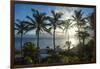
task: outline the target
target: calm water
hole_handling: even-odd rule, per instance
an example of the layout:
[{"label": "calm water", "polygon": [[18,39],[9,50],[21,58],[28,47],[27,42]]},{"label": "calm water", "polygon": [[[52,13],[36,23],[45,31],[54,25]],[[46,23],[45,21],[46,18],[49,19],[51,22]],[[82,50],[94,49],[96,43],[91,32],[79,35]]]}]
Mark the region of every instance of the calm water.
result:
[{"label": "calm water", "polygon": [[[52,38],[40,38],[39,43],[40,48],[46,48],[48,46],[51,48],[53,48],[53,42]],[[65,42],[65,39],[63,38],[57,38],[55,39],[56,43],[56,46],[60,45],[58,46],[64,46]],[[23,44],[26,42],[34,42],[36,45],[37,39],[35,38],[23,38]],[[20,50],[20,39],[21,38],[17,37],[15,39],[15,46],[16,50]]]}]

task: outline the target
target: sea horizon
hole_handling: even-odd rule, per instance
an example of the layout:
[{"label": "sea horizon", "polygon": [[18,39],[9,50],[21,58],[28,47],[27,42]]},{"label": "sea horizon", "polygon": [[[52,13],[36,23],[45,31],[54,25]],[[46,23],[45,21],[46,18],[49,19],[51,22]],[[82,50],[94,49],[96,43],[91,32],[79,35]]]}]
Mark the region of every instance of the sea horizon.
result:
[{"label": "sea horizon", "polygon": [[[40,37],[39,40],[39,45],[41,49],[43,49],[47,47],[53,48],[53,39],[49,37],[47,38]],[[36,46],[37,40],[36,36],[35,38],[33,37],[34,38],[27,37],[23,37],[22,40],[23,38],[22,44],[26,43],[27,42],[31,42],[35,44]],[[55,38],[55,42],[56,46],[64,46],[65,44],[65,38],[59,37],[60,38]],[[21,43],[20,45],[20,40],[22,38],[19,37],[15,37],[15,48],[16,50],[20,50],[21,46],[20,48]]]}]

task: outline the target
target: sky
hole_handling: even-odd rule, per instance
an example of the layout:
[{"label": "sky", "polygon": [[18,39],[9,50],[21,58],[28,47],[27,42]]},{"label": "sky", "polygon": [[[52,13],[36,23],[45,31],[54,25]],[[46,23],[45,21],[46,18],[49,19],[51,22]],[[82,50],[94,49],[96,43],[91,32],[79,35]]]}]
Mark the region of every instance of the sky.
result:
[{"label": "sky", "polygon": [[[93,12],[93,8],[87,8],[83,7],[85,8],[73,7],[61,6],[57,6],[43,5],[38,5],[34,4],[36,5],[32,4],[15,4],[15,19],[19,19],[24,20],[25,19],[27,15],[32,16],[32,12],[31,9],[33,8],[40,11],[40,12],[44,12],[48,15],[51,15],[51,10],[59,11],[65,13],[66,15],[66,13],[73,14],[71,13],[75,10],[82,9],[82,11],[83,11],[85,15],[87,15],[92,12]],[[69,14],[67,14],[67,15],[68,15]]]},{"label": "sky", "polygon": [[[32,13],[31,9],[33,8],[39,11],[40,12],[44,12],[48,15],[51,16],[52,14],[51,15],[51,10],[53,10],[57,12],[61,12],[64,13],[64,14],[61,19],[64,20],[69,19],[67,18],[72,18],[70,17],[74,14],[74,10],[78,10],[82,9],[82,12],[84,12],[84,16],[88,15],[93,12],[94,9],[92,8],[85,8],[73,7],[61,6],[57,6],[43,5],[38,5],[34,4],[36,5],[32,4],[20,4],[22,3],[18,4],[16,2],[15,7],[15,21],[16,23],[16,19],[23,20],[27,20],[26,15],[27,17],[27,15],[32,17]],[[29,34],[34,33],[30,31],[31,32],[27,34]],[[56,30],[59,31],[59,29]]]},{"label": "sky", "polygon": [[[85,8],[81,7],[72,7],[62,6],[58,6],[44,5],[38,5],[34,4],[36,5],[32,4],[20,4],[22,3],[18,4],[16,2],[15,7],[15,21],[16,23],[16,19],[23,20],[27,20],[26,15],[27,17],[27,15],[32,17],[32,11],[31,10],[32,8],[38,10],[39,12],[43,12],[44,14],[44,11],[47,15],[52,16],[51,11],[52,10],[54,10],[56,12],[62,12],[64,14],[61,19],[64,20],[71,18],[74,13],[75,10],[80,10],[81,9],[83,13],[84,11],[84,16],[83,14],[84,17],[89,15],[90,14],[94,11],[94,8],[89,8],[83,7]],[[71,41],[75,44],[77,41],[73,36],[74,36],[76,32],[75,33],[76,28],[72,28],[71,30],[70,28],[70,33],[69,33]],[[62,36],[66,37],[65,34],[61,29],[57,28],[56,31],[56,37],[62,37]],[[43,32],[43,33],[40,34],[40,37],[52,37],[52,35],[48,34]],[[35,31],[31,31],[26,34],[27,35],[31,36],[29,35],[35,35]]]}]

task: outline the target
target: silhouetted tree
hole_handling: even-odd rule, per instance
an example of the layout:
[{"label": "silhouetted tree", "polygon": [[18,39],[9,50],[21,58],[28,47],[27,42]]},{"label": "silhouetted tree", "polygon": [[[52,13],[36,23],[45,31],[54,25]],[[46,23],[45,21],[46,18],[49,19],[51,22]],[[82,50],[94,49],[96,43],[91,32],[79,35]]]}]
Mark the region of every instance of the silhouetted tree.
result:
[{"label": "silhouetted tree", "polygon": [[24,21],[16,20],[17,22],[15,24],[15,28],[13,29],[17,30],[17,33],[15,34],[20,35],[21,39],[19,40],[21,40],[20,43],[21,45],[20,44],[21,48],[21,57],[22,55],[22,49],[23,43],[23,39],[22,39],[24,34],[25,34],[28,27],[27,25],[22,22]]},{"label": "silhouetted tree", "polygon": [[[48,19],[46,15],[46,13],[42,13],[37,10],[33,9],[32,8],[33,15],[32,13],[33,17],[27,16],[26,18],[30,21],[25,21],[23,22],[29,24],[29,27],[27,31],[34,30],[36,30],[37,42],[37,48],[39,49],[40,48],[39,45],[39,35],[41,31],[45,31],[49,33],[50,33],[46,27],[48,24],[47,23],[47,19]],[[38,49],[38,51],[39,51],[39,50]]]},{"label": "silhouetted tree", "polygon": [[71,21],[71,19],[67,19],[69,20],[64,21],[64,23],[62,24],[64,28],[63,30],[65,31],[65,37],[67,32],[66,44],[68,46],[68,50],[70,50],[71,41],[69,41],[70,37],[69,36],[69,29],[73,27],[73,25]]},{"label": "silhouetted tree", "polygon": [[[77,34],[79,39],[79,44],[81,47],[81,42],[80,33],[78,32],[81,32],[82,28],[83,30],[82,26],[86,25],[86,17],[83,16],[84,12],[83,14],[82,10],[77,10],[79,11],[75,10],[74,13],[74,15],[72,15],[74,23],[75,22],[76,22],[74,26],[76,26],[78,30],[79,31],[75,31],[79,34]],[[81,52],[80,48],[79,50],[79,54]]]},{"label": "silhouetted tree", "polygon": [[51,27],[48,29],[52,29],[53,27],[53,40],[54,50],[55,52],[55,31],[58,25],[59,27],[61,23],[60,19],[62,15],[62,13],[58,12],[58,13],[54,11],[51,11],[52,15],[53,16],[49,17],[49,20],[51,24]]}]

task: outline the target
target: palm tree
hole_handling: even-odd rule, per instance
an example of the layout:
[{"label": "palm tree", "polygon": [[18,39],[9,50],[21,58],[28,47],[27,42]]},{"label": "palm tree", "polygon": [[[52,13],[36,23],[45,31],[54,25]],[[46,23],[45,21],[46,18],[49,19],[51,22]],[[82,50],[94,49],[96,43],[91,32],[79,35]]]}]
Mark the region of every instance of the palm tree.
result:
[{"label": "palm tree", "polygon": [[28,30],[28,31],[31,30],[36,29],[37,41],[37,46],[39,49],[39,32],[43,31],[41,32],[45,31],[49,33],[50,33],[46,27],[48,25],[50,25],[46,22],[48,19],[46,15],[46,13],[40,13],[38,10],[32,9],[33,13],[33,17],[28,16],[25,18],[27,18],[31,21],[26,21],[29,25],[30,26]]},{"label": "palm tree", "polygon": [[[79,11],[75,10],[74,13],[75,14],[71,17],[73,17],[73,21],[77,23],[73,24],[77,27],[78,31],[75,32],[78,32],[79,44],[80,45],[79,50],[79,54],[81,51],[80,46],[81,48],[81,42],[80,33],[79,33],[83,28],[82,27],[86,25],[86,18],[88,18],[83,16],[84,12],[83,14],[82,10],[77,10]],[[80,56],[79,55],[79,57],[80,57]]]},{"label": "palm tree", "polygon": [[[74,14],[72,17],[73,17],[73,21],[76,22],[75,25],[76,27],[77,25],[78,31],[76,32],[80,32],[82,28],[82,26],[86,24],[85,19],[87,18],[83,17],[83,15],[82,10],[76,11],[75,9]],[[79,39],[79,43],[81,44],[80,37]],[[78,36],[79,36],[79,35],[78,34]]]},{"label": "palm tree", "polygon": [[96,16],[95,11],[91,13],[87,18],[87,19],[89,22],[92,30],[95,29],[95,24]]},{"label": "palm tree", "polygon": [[33,9],[32,8],[33,15],[32,13],[33,17],[27,16],[25,17],[30,21],[24,21],[25,24],[26,22],[29,26],[30,27],[26,30],[28,31],[32,30],[36,30],[37,42],[37,46],[39,52],[40,45],[39,47],[39,36],[40,32],[46,31],[46,32],[50,33],[46,27],[46,26],[50,25],[47,23],[48,17],[47,19],[46,13],[42,13],[37,10]]},{"label": "palm tree", "polygon": [[63,27],[65,28],[63,29],[65,32],[65,36],[67,32],[67,37],[66,40],[67,38],[66,42],[67,46],[68,44],[68,49],[70,49],[70,43],[72,43],[68,40],[70,39],[69,34],[69,29],[73,27],[72,23],[70,19],[69,19],[65,21],[64,22]]},{"label": "palm tree", "polygon": [[78,32],[79,36],[82,40],[82,44],[84,45],[81,46],[85,46],[85,40],[89,37],[89,33],[86,31],[82,31]]},{"label": "palm tree", "polygon": [[87,51],[86,47],[87,47],[85,42],[88,37],[89,37],[89,33],[86,31],[81,31],[76,33],[79,34],[78,36],[78,38],[79,36],[82,42],[82,44],[83,45],[79,46],[79,54],[80,60],[84,60],[82,58],[83,56],[86,57],[86,51]]},{"label": "palm tree", "polygon": [[16,34],[19,35],[20,35],[21,39],[19,40],[21,40],[20,42],[21,46],[20,44],[21,48],[21,57],[22,55],[22,51],[23,39],[22,39],[24,34],[25,34],[28,27],[27,25],[22,22],[24,21],[17,20],[16,19],[17,23],[15,23],[15,28],[13,29],[17,30]]},{"label": "palm tree", "polygon": [[55,31],[57,27],[60,27],[61,21],[60,19],[62,15],[62,13],[58,12],[58,13],[54,11],[51,11],[52,15],[50,18],[49,16],[49,20],[51,24],[51,27],[48,29],[53,29],[53,40],[54,50],[54,52],[56,47],[55,46]]}]

